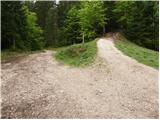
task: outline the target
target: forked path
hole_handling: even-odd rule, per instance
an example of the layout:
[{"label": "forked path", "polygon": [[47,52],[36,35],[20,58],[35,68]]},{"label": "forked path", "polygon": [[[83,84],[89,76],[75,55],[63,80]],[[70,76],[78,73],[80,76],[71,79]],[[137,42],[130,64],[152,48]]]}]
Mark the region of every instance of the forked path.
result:
[{"label": "forked path", "polygon": [[2,118],[158,118],[158,71],[150,67],[143,65],[132,59],[124,55],[114,47],[113,39],[109,38],[107,39],[101,39],[97,42],[98,50],[97,58],[95,62],[92,66],[85,68],[73,68],[58,62],[54,59],[52,51],[47,51],[43,53],[32,54],[16,62],[2,64]]}]

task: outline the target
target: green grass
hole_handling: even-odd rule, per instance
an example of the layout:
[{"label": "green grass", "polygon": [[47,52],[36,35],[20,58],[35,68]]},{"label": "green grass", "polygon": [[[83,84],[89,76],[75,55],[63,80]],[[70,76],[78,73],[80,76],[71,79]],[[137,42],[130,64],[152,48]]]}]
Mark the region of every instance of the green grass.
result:
[{"label": "green grass", "polygon": [[65,64],[76,67],[84,67],[89,65],[93,63],[97,52],[97,49],[96,40],[83,44],[77,44],[70,46],[58,49],[56,54],[55,57],[58,61],[63,62]]},{"label": "green grass", "polygon": [[157,69],[159,68],[159,52],[144,48],[137,45],[126,40],[119,40],[118,42],[118,39],[115,43],[116,47],[120,50],[125,54],[135,59],[139,62],[149,66],[153,67]]},{"label": "green grass", "polygon": [[18,58],[26,56],[30,54],[33,54],[38,52],[42,52],[42,50],[34,51],[14,51],[8,50],[4,50],[2,51],[1,52],[1,61],[4,62],[12,61]]}]

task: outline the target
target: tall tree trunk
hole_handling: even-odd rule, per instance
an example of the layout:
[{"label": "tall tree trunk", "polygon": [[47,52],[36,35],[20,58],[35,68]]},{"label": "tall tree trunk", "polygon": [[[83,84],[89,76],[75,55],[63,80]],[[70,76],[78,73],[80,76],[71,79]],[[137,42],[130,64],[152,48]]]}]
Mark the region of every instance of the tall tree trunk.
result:
[{"label": "tall tree trunk", "polygon": [[105,26],[103,26],[103,36],[105,33]]},{"label": "tall tree trunk", "polygon": [[13,48],[15,51],[15,38],[13,41]]}]

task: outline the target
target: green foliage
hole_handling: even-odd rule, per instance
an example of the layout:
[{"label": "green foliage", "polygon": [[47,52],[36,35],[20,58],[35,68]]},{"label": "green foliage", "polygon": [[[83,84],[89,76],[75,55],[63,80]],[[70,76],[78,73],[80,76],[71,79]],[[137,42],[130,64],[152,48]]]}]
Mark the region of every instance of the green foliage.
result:
[{"label": "green foliage", "polygon": [[35,5],[34,1],[26,1],[25,0],[24,5],[28,7],[29,11],[34,12],[34,9]]},{"label": "green foliage", "polygon": [[43,31],[44,29],[46,24],[46,20],[48,13],[49,9],[54,6],[54,1],[36,1],[34,6],[34,10],[33,8],[34,12],[36,12],[38,20],[38,22],[37,20],[38,24],[42,29]]},{"label": "green foliage", "polygon": [[1,19],[2,25],[2,49],[6,49],[19,50],[17,49],[26,50],[34,50],[41,49],[45,43],[45,47],[56,47],[69,45],[82,42],[87,42],[107,31],[122,31],[126,35],[128,39],[140,45],[151,49],[158,50],[159,48],[158,42],[159,24],[159,20],[158,1],[96,1],[93,0],[89,1],[60,1],[58,5],[53,1],[35,1],[37,2],[29,1],[24,1],[26,2],[18,1],[13,2],[9,1],[2,1],[2,15]]},{"label": "green foliage", "polygon": [[74,6],[76,6],[80,4],[80,1],[59,1],[59,4],[57,6],[57,13],[58,17],[57,15],[58,19],[57,20],[58,26],[60,29],[65,26],[63,25],[66,23],[64,23],[66,19],[68,11]]},{"label": "green foliage", "polygon": [[42,47],[42,30],[37,26],[36,21],[37,20],[36,15],[35,13],[29,11],[27,7],[26,6],[25,7],[23,2],[19,2],[3,1],[2,4],[2,49],[11,49],[15,51],[19,50],[17,49],[24,50],[34,50],[41,49]]},{"label": "green foliage", "polygon": [[58,30],[57,23],[57,17],[56,19],[57,16],[56,9],[52,7],[52,8],[49,9],[48,14],[46,19],[45,32],[44,30],[45,42],[45,46],[48,47],[50,46],[55,47],[56,45],[57,37],[58,39],[57,32],[57,28]]},{"label": "green foliage", "polygon": [[[80,1],[60,1],[59,4],[58,3],[56,10],[57,8],[57,35],[58,39],[57,44],[56,46],[58,47],[59,46],[63,46],[70,45],[74,43],[79,43],[79,37],[78,39],[79,33],[79,25],[75,22],[77,21],[77,17],[75,16],[75,12],[77,15],[77,6],[79,6]],[[75,7],[74,11],[73,9],[72,11],[72,7],[74,8]]]},{"label": "green foliage", "polygon": [[82,2],[82,0],[79,5],[75,4],[69,9],[66,15],[66,18],[64,22],[64,26],[62,30],[63,30],[65,34],[63,42],[67,45],[77,43],[84,42],[84,38],[85,40],[85,42],[90,41],[90,40],[95,38],[99,32],[99,31],[103,31],[103,28],[106,23],[105,12],[104,5],[103,7],[103,2],[93,1],[89,2],[89,1]]},{"label": "green foliage", "polygon": [[[154,44],[157,43],[158,43],[158,25],[159,27],[158,19],[159,21],[158,14],[158,1],[118,1],[117,3],[116,1],[115,7],[113,10],[113,11],[115,14],[117,21],[121,26],[121,28],[125,34],[126,36],[127,34],[128,39],[140,45],[147,47],[151,49],[158,50],[158,44]],[[149,45],[150,44],[152,45]]]},{"label": "green foliage", "polygon": [[153,67],[157,69],[159,68],[159,53],[155,51],[151,50],[138,46],[135,44],[128,41],[120,40],[118,40],[114,43],[116,43],[116,47],[120,50],[125,54],[135,59],[139,62],[149,66]]},{"label": "green foliage", "polygon": [[92,42],[85,43],[84,45],[80,44],[73,45],[68,47],[62,48],[60,48],[57,52],[55,56],[57,60],[58,60],[66,64],[73,66],[79,67],[83,67],[89,65],[94,62],[94,59],[97,52],[96,41],[92,41]]},{"label": "green foliage", "polygon": [[33,11],[34,10],[37,13],[38,21],[37,20],[38,25],[42,28],[44,32],[43,33],[45,47],[50,47],[50,46],[54,47],[56,46],[57,36],[58,36],[57,29],[58,29],[57,22],[57,10],[56,6],[55,1],[36,1],[34,7]]},{"label": "green foliage", "polygon": [[66,43],[64,44],[68,45],[78,43],[82,42],[81,41],[80,36],[81,38],[80,33],[80,28],[78,14],[78,8],[74,6],[68,11],[67,15],[67,19],[66,17],[64,28],[63,28],[65,33],[66,39]]},{"label": "green foliage", "polygon": [[86,2],[81,2],[81,5],[78,16],[79,16],[80,21],[79,22],[81,29],[81,36],[85,37],[83,38],[88,40],[91,39],[95,37],[98,30],[103,28],[106,23],[105,10],[103,6],[103,2],[99,1],[101,2],[95,1],[84,1]]},{"label": "green foliage", "polygon": [[27,30],[27,40],[26,45],[30,45],[28,46],[30,50],[35,50],[42,49],[43,45],[43,39],[42,34],[43,32],[40,27],[38,27],[36,23],[37,19],[36,14],[37,13],[31,12],[26,8],[27,24],[26,28]]},{"label": "green foliage", "polygon": [[103,32],[110,32],[117,31],[119,29],[119,25],[116,21],[116,17],[112,11],[114,9],[115,5],[115,2],[117,1],[104,1],[104,7],[107,9],[105,13],[106,15],[107,20],[107,24],[105,24],[105,31]]},{"label": "green foliage", "polygon": [[23,8],[23,4],[22,6],[21,2],[15,1],[17,2],[6,1],[2,1],[1,4],[1,13],[2,11],[1,18],[1,27],[2,33],[1,31],[2,38],[1,36],[2,44],[2,49],[8,49],[13,48],[15,50],[16,48],[23,49],[25,48],[24,40],[26,39],[26,31],[25,27],[27,23],[26,22],[25,10]]}]

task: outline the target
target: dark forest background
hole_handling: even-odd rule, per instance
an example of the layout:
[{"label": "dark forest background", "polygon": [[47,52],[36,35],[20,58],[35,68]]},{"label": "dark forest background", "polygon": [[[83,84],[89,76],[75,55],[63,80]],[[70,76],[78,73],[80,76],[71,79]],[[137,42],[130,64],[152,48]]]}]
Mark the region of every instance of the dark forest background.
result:
[{"label": "dark forest background", "polygon": [[97,37],[101,36],[105,33],[110,32],[120,32],[124,34],[127,39],[141,46],[158,51],[159,49],[159,2],[157,1],[99,1],[60,1],[57,5],[55,1],[24,1],[26,2],[18,1],[1,1],[1,46],[2,50],[23,51],[32,51],[50,47],[59,47],[78,43],[82,43],[87,42],[93,40]]}]

